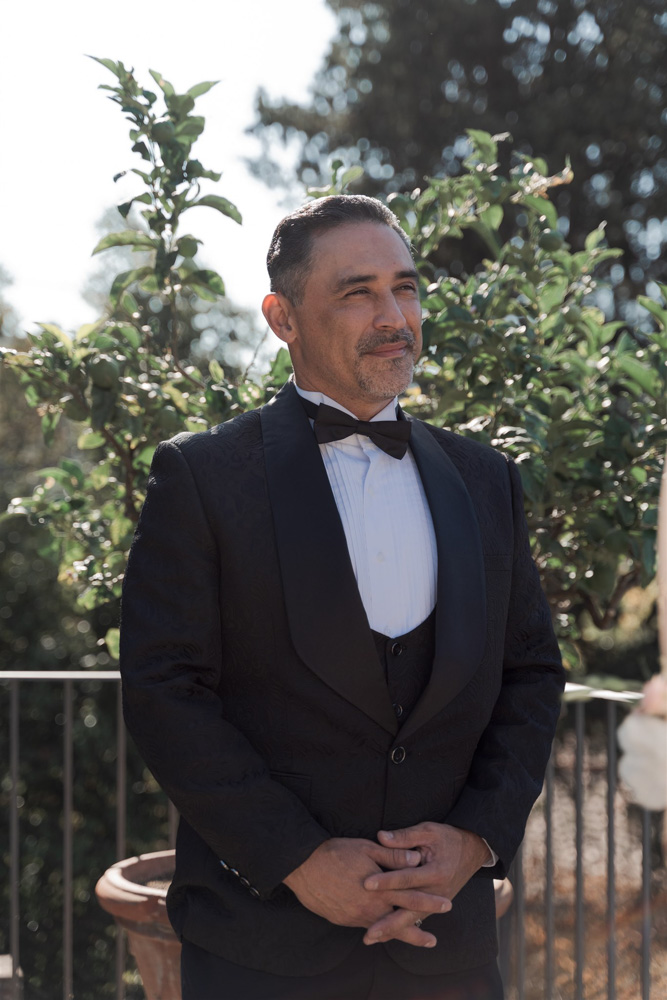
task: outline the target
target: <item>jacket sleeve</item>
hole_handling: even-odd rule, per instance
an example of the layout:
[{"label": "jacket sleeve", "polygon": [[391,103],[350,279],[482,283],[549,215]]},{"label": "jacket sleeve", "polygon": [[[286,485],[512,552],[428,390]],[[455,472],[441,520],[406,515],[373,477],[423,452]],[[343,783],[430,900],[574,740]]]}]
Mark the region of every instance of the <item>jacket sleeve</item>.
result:
[{"label": "jacket sleeve", "polygon": [[519,473],[514,463],[509,461],[514,527],[514,547],[511,587],[506,625],[501,688],[489,722],[477,746],[466,783],[447,820],[452,825],[475,832],[484,838],[499,858],[495,866],[480,869],[479,875],[491,877],[504,877],[521,842],[530,811],[541,790],[560,708],[565,678],[560,654],[553,629],[549,605],[542,590],[538,572],[531,555]]},{"label": "jacket sleeve", "polygon": [[126,724],[149,768],[183,817],[224,864],[236,872],[256,895],[266,897],[329,836],[295,795],[270,777],[267,765],[243,735],[225,720],[225,706],[218,693],[222,667],[220,608],[225,572],[189,466],[176,441],[162,443],[155,452],[146,499],[133,542],[123,588],[120,659]]}]

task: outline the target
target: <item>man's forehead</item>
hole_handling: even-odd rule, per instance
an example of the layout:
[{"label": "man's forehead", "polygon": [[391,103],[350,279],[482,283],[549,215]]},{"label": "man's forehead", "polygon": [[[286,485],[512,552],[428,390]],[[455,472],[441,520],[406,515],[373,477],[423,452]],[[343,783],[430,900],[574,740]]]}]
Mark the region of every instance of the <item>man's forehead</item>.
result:
[{"label": "man's forehead", "polygon": [[399,273],[415,270],[411,256],[403,240],[392,228],[381,223],[362,222],[358,223],[346,223],[316,235],[313,241],[313,266],[327,272],[327,281],[336,284],[354,276],[366,276],[368,280],[388,271]]}]

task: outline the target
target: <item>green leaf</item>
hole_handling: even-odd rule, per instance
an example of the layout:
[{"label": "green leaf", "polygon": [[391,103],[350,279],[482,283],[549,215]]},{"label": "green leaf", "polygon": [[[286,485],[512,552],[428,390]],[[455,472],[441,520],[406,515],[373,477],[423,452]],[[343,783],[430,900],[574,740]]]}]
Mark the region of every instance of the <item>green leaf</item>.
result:
[{"label": "green leaf", "polygon": [[127,517],[120,515],[112,520],[109,531],[111,539],[114,545],[118,547],[123,542],[130,537],[133,531],[133,522]]},{"label": "green leaf", "polygon": [[85,483],[85,475],[80,463],[74,460],[63,458],[60,463],[61,466],[80,487]]},{"label": "green leaf", "polygon": [[481,130],[473,129],[466,129],[466,133],[473,144],[474,152],[478,153],[483,162],[490,164],[496,160],[498,151],[497,145],[490,133]]},{"label": "green leaf", "polygon": [[667,309],[650,297],[640,294],[637,298],[638,303],[656,318],[659,324],[662,329],[667,329]]},{"label": "green leaf", "polygon": [[540,290],[539,297],[539,301],[540,307],[544,312],[549,313],[556,307],[561,305],[565,297],[569,282],[567,276],[557,276],[550,281]]},{"label": "green leaf", "polygon": [[224,371],[219,362],[215,358],[209,362],[209,372],[214,381],[220,383],[224,381],[225,377]]},{"label": "green leaf", "polygon": [[185,139],[188,146],[203,132],[205,125],[205,119],[200,116],[190,116],[177,125],[174,131],[174,139],[181,141]]},{"label": "green leaf", "polygon": [[341,191],[346,190],[352,183],[360,178],[364,175],[364,168],[360,165],[354,165],[343,172],[338,181],[338,185]]},{"label": "green leaf", "polygon": [[554,204],[546,198],[535,195],[528,195],[521,198],[521,204],[534,209],[539,216],[544,216],[550,229],[556,230],[558,223],[558,213]]},{"label": "green leaf", "polygon": [[240,224],[242,223],[242,218],[237,208],[227,199],[218,195],[207,195],[185,206],[189,208],[197,206],[213,208]]},{"label": "green leaf", "polygon": [[141,346],[142,340],[141,334],[135,327],[128,324],[120,324],[113,329],[116,335],[125,340],[133,347],[137,349]]},{"label": "green leaf", "polygon": [[191,98],[196,98],[204,94],[213,88],[220,81],[206,81],[195,85],[188,89],[187,93]]},{"label": "green leaf", "polygon": [[597,229],[589,233],[586,237],[584,246],[586,251],[590,251],[598,247],[605,237],[605,232],[606,222],[603,222]]},{"label": "green leaf", "polygon": [[50,478],[62,485],[68,484],[72,477],[63,469],[59,467],[45,467],[38,470],[36,474],[41,478],[46,480]]},{"label": "green leaf", "polygon": [[142,280],[152,273],[152,268],[147,266],[119,273],[114,280],[109,294],[109,298],[112,306],[116,306],[121,294],[127,287],[135,282]]},{"label": "green leaf", "polygon": [[120,305],[123,311],[130,316],[133,316],[139,312],[139,306],[137,300],[132,293],[125,291],[120,299]]},{"label": "green leaf", "polygon": [[[120,78],[120,65],[109,59],[94,56],[89,54],[86,56],[102,65],[115,75],[118,78]],[[106,86],[105,89],[109,89]]]},{"label": "green leaf", "polygon": [[201,286],[207,289],[216,295],[225,296],[225,289],[223,281],[221,277],[216,271],[208,269],[200,269],[190,273],[183,284],[190,284],[196,287]]},{"label": "green leaf", "polygon": [[119,653],[120,633],[119,628],[111,628],[106,632],[105,641],[109,655],[115,660],[119,660]]},{"label": "green leaf", "polygon": [[55,337],[67,350],[67,352],[71,354],[72,346],[72,340],[61,328],[54,324],[50,323],[38,323],[41,329]]},{"label": "green leaf", "polygon": [[41,421],[41,428],[45,443],[49,445],[52,443],[55,431],[61,418],[61,411],[59,410],[54,412],[50,411],[43,415]]},{"label": "green leaf", "polygon": [[135,455],[134,461],[139,465],[149,468],[153,458],[156,447],[152,445],[143,448],[139,453]]},{"label": "green leaf", "polygon": [[629,376],[635,384],[654,398],[660,390],[660,379],[655,371],[644,366],[641,362],[631,355],[620,355],[616,360],[618,366],[625,374]]},{"label": "green leaf", "polygon": [[292,373],[293,369],[291,359],[289,352],[286,348],[280,348],[277,353],[271,365],[270,370],[271,379],[278,384],[283,384],[289,377]]},{"label": "green leaf", "polygon": [[186,419],[185,424],[187,430],[191,432],[197,433],[207,429],[208,428],[208,424],[206,420],[200,417],[191,417]]},{"label": "green leaf", "polygon": [[129,201],[118,205],[118,212],[123,218],[127,218],[132,205],[135,201],[144,204],[151,205],[152,203],[151,197],[149,193],[145,192],[133,198]]},{"label": "green leaf", "polygon": [[187,94],[182,95],[174,95],[173,97],[167,98],[166,102],[172,119],[176,123],[180,120],[185,119],[188,114],[194,109],[195,103],[193,98]]},{"label": "green leaf", "polygon": [[164,79],[161,74],[157,71],[149,69],[149,72],[151,76],[162,90],[166,97],[174,96],[175,92],[173,85]]},{"label": "green leaf", "polygon": [[82,451],[97,449],[105,444],[105,438],[101,433],[91,430],[85,430],[79,437],[77,441],[77,447]]},{"label": "green leaf", "polygon": [[156,240],[152,239],[147,234],[134,230],[125,230],[103,236],[100,240],[92,252],[92,256],[108,248],[122,246],[133,246],[148,249],[155,249],[158,244]]},{"label": "green leaf", "polygon": [[489,206],[480,216],[480,221],[491,229],[496,231],[502,223],[504,213],[502,206],[495,204]]}]

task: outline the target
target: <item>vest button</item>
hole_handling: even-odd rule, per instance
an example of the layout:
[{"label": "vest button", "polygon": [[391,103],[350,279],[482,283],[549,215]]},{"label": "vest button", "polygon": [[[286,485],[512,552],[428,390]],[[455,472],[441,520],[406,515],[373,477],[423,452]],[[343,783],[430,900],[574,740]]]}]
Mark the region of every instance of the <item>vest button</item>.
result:
[{"label": "vest button", "polygon": [[400,642],[394,642],[391,647],[391,654],[397,657],[402,654],[404,648]]},{"label": "vest button", "polygon": [[406,755],[405,747],[399,746],[393,749],[391,753],[391,759],[393,763],[398,764],[402,763],[405,759]]},{"label": "vest button", "polygon": [[404,711],[402,705],[401,705],[397,703],[393,703],[393,707],[395,712],[396,717],[400,719],[402,716]]}]

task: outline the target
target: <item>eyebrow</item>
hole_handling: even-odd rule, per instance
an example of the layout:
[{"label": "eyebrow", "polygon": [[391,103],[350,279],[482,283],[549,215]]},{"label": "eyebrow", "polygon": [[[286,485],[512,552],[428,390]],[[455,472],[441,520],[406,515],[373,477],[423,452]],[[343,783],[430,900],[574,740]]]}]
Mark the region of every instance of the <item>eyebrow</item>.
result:
[{"label": "eyebrow", "polygon": [[[353,285],[370,283],[377,280],[377,275],[373,274],[361,274],[345,277],[338,281],[334,287],[334,292],[337,293],[343,291],[347,288]],[[407,269],[396,272],[394,276],[394,280],[411,279],[418,281],[419,277],[418,272],[414,269]]]}]

